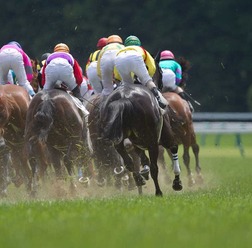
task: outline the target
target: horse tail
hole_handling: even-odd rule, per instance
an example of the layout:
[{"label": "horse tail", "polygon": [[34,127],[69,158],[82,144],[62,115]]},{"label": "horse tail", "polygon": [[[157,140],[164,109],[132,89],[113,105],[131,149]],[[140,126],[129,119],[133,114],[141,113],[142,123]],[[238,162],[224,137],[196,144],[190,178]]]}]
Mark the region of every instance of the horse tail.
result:
[{"label": "horse tail", "polygon": [[54,103],[50,100],[44,100],[44,101],[40,103],[37,113],[34,116],[34,121],[37,128],[37,134],[40,140],[45,142],[47,139],[49,132],[50,131],[53,124]]},{"label": "horse tail", "polygon": [[177,62],[181,65],[182,71],[182,81],[180,82],[180,86],[183,88],[187,87],[186,86],[186,84],[188,80],[189,74],[188,76],[188,72],[191,68],[191,65],[189,61],[183,57],[179,57],[177,60]]},{"label": "horse tail", "polygon": [[127,99],[118,99],[120,100],[112,101],[105,105],[101,112],[101,124],[102,122],[101,129],[102,127],[101,134],[102,138],[106,139],[110,139],[113,143],[118,144],[122,142],[123,140],[123,125],[125,121],[130,119],[132,116],[133,110],[133,106],[131,102]]}]

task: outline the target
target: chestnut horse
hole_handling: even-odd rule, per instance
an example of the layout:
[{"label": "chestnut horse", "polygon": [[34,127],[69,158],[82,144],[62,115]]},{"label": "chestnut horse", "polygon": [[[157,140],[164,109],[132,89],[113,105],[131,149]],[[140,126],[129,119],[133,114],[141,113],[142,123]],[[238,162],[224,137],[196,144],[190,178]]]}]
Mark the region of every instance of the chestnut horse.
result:
[{"label": "chestnut horse", "polygon": [[[188,103],[184,100],[177,94],[172,92],[162,92],[163,96],[165,97],[168,102],[169,106],[175,111],[172,119],[171,117],[171,125],[173,130],[175,134],[175,139],[177,144],[183,144],[183,161],[187,170],[188,182],[188,186],[193,186],[195,183],[190,167],[190,158],[189,149],[191,146],[195,159],[195,164],[196,162],[195,168],[197,175],[197,182],[202,184],[203,179],[201,173],[201,169],[199,161],[199,145],[197,144],[196,135],[194,129],[191,110],[190,112]],[[159,156],[162,156],[161,152]],[[164,162],[164,157],[163,160]],[[169,151],[168,152],[169,155]]]},{"label": "chestnut horse", "polygon": [[[30,181],[28,180],[30,177],[30,172],[27,161],[25,155],[23,151],[24,143],[24,135],[26,116],[28,108],[30,102],[30,98],[27,92],[23,87],[16,85],[6,84],[8,85],[0,85],[0,195],[7,195],[7,185],[12,182],[17,186],[17,187],[21,185],[24,179],[27,180],[27,184],[28,190],[30,187]],[[10,172],[14,172],[14,177],[9,176]],[[6,180],[10,177],[11,181]]]},{"label": "chestnut horse", "polygon": [[[191,186],[195,184],[195,181],[192,174],[190,167],[190,159],[189,148],[192,147],[195,159],[196,164],[197,182],[202,184],[203,180],[201,173],[201,169],[199,161],[199,146],[197,142],[192,119],[192,114],[189,108],[188,103],[184,100],[176,93],[166,91],[168,92],[162,92],[172,110],[170,113],[173,113],[173,117],[170,119],[172,128],[175,135],[175,140],[178,145],[182,144],[184,149],[183,152],[183,161],[185,165],[187,170],[188,180],[188,185]],[[154,82],[159,86],[160,90],[162,90],[162,71],[158,64],[160,53],[155,57],[156,71],[153,77]],[[186,87],[187,73],[190,68],[190,64],[185,58],[180,58],[180,62],[184,71],[182,80],[183,82],[183,87]],[[164,156],[163,151],[161,151],[159,156],[161,163],[165,166]],[[171,157],[169,150],[167,150],[168,153]]]},{"label": "chestnut horse", "polygon": [[[123,159],[125,165],[128,170],[134,172],[134,164],[124,145],[124,140],[128,138],[131,142],[137,151],[144,150],[148,150],[150,161],[150,168],[151,176],[154,182],[155,188],[155,194],[158,196],[162,196],[162,192],[159,185],[158,178],[158,168],[157,164],[159,143],[165,147],[170,148],[173,155],[174,169],[175,178],[173,182],[173,190],[182,190],[182,185],[180,179],[180,170],[177,153],[178,147],[174,142],[173,134],[170,125],[169,114],[162,115],[157,102],[155,98],[148,88],[141,85],[127,84],[122,84],[110,94],[101,106],[100,114],[101,122],[100,135],[102,139],[107,139],[112,141],[116,149]],[[141,173],[133,173],[137,186],[141,179]]]},{"label": "chestnut horse", "polygon": [[[27,114],[25,133],[25,138],[27,151],[32,169],[34,185],[37,186],[37,178],[36,171],[39,170],[39,175],[43,178],[48,164],[52,164],[57,178],[60,179],[64,177],[62,164],[64,164],[70,177],[70,189],[75,190],[74,178],[74,168],[83,165],[89,165],[91,160],[90,149],[90,143],[88,143],[88,134],[85,117],[86,117],[75,104],[73,99],[68,93],[63,90],[57,89],[51,89],[53,90],[39,91],[32,100],[29,108]],[[36,188],[34,188],[32,193],[36,194]]]}]

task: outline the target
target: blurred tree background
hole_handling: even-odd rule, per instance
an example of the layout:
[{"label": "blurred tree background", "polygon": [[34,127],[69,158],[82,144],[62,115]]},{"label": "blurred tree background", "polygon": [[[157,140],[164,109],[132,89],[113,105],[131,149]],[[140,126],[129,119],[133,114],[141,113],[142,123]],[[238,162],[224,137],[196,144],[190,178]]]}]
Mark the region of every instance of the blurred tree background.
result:
[{"label": "blurred tree background", "polygon": [[232,0],[183,0],[179,1],[171,0],[92,0],[62,1],[48,0],[25,0],[21,1],[9,0],[3,4],[0,20],[2,24],[0,39],[1,46],[13,40],[18,41],[26,52],[32,58],[40,58],[43,53],[52,51],[55,44],[63,42],[69,45],[71,52],[79,62],[83,69],[90,53],[95,50],[97,41],[100,37],[118,34],[124,39],[131,34],[138,36],[147,50],[154,55],[160,50],[169,49],[178,57],[182,56],[191,62],[192,67],[189,73],[189,80],[187,84],[187,90],[196,100],[200,102],[201,106],[195,106],[196,111],[225,112],[247,112],[252,110],[251,71],[252,17],[251,12],[252,2],[245,0],[236,1]]}]

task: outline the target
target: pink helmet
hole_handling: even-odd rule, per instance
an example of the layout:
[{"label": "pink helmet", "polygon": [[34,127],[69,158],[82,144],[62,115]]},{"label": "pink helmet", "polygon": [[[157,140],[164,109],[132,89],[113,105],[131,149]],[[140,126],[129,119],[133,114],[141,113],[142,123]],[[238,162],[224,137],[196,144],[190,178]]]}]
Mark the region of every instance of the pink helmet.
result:
[{"label": "pink helmet", "polygon": [[107,45],[107,40],[109,40],[105,37],[101,38],[100,38],[97,43],[97,48],[101,49],[102,48]]},{"label": "pink helmet", "polygon": [[169,50],[165,50],[161,52],[160,56],[160,60],[169,59],[174,59],[175,58],[173,53]]}]

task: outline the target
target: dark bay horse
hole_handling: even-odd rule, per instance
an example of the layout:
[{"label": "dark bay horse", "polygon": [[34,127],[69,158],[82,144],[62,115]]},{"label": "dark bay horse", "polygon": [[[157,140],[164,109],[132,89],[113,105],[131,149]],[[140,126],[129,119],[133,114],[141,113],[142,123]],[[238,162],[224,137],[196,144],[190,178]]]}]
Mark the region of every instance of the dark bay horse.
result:
[{"label": "dark bay horse", "polygon": [[[174,139],[170,124],[169,117],[166,113],[163,117],[162,115],[157,102],[152,93],[145,87],[141,85],[127,84],[122,84],[108,96],[102,105],[100,113],[101,123],[101,135],[103,139],[107,139],[112,141],[116,149],[123,159],[126,167],[129,171],[134,171],[134,165],[124,146],[124,141],[127,137],[131,142],[137,151],[148,150],[150,161],[150,168],[151,176],[154,182],[155,188],[155,194],[158,196],[162,196],[162,192],[159,185],[158,178],[158,168],[157,164],[159,141],[165,148],[170,148],[173,154],[174,162],[174,168],[175,178],[173,182],[173,188],[176,190],[181,190],[180,171],[178,160],[177,149],[178,148],[174,143]],[[139,181],[141,183],[140,174],[133,173],[137,186]]]},{"label": "dark bay horse", "polygon": [[[12,171],[14,172],[14,176],[11,181],[18,187],[22,184],[23,180],[29,178],[30,172],[27,161],[24,155],[23,149],[24,145],[24,133],[25,127],[26,115],[30,101],[30,98],[26,90],[20,86],[7,84],[8,85],[0,85],[0,195],[7,195],[7,184],[10,183],[7,179],[10,175],[8,174]],[[9,163],[11,167],[8,168]],[[29,180],[27,186],[29,185]]]},{"label": "dark bay horse", "polygon": [[[91,159],[90,152],[90,147],[88,141],[88,133],[85,119],[86,117],[78,108],[75,104],[71,96],[65,91],[58,89],[51,89],[53,90],[39,91],[32,100],[29,108],[27,114],[25,133],[25,137],[27,152],[33,173],[33,181],[36,182],[36,170],[39,170],[40,177],[43,178],[48,164],[52,164],[57,178],[59,179],[64,177],[62,166],[64,164],[70,177],[72,190],[75,186],[73,182],[74,176],[74,169],[81,164],[89,164]],[[36,194],[36,189],[33,189],[33,193]]]},{"label": "dark bay horse", "polygon": [[100,109],[105,99],[102,95],[96,94],[91,97],[87,102],[86,106],[89,112],[88,121],[88,126],[92,143],[93,152],[92,156],[97,174],[97,178],[96,176],[98,186],[102,187],[102,186],[114,184],[116,188],[121,189],[125,185],[127,185],[129,189],[133,189],[135,186],[134,180],[128,175],[125,175],[125,173],[118,173],[122,171],[123,161],[110,140],[101,139],[101,126]]}]

